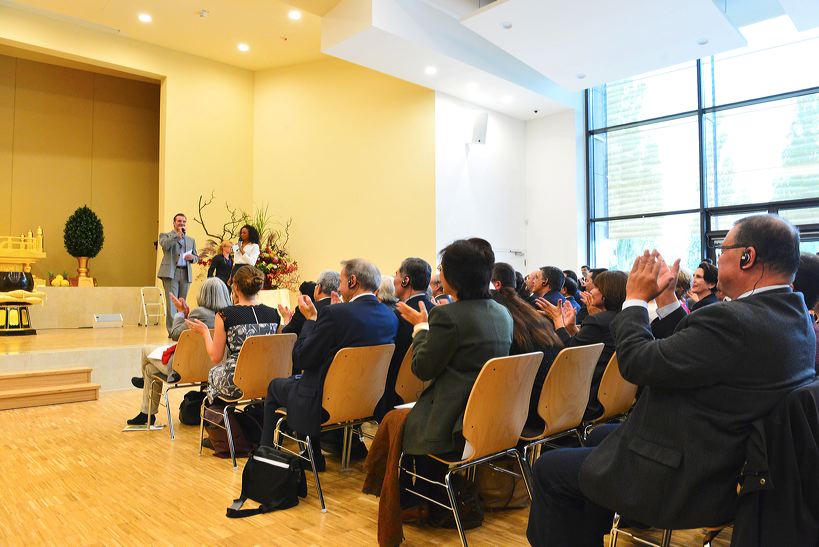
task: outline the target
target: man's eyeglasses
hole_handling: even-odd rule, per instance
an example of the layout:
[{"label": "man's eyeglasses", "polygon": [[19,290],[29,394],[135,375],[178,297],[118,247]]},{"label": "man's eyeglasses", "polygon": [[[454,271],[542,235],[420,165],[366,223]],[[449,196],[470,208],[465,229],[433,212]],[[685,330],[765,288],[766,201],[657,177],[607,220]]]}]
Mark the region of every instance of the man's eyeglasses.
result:
[{"label": "man's eyeglasses", "polygon": [[723,251],[728,250],[742,248],[746,248],[750,246],[743,243],[734,244],[730,245],[726,245],[722,243],[713,243],[709,245],[710,248]]}]

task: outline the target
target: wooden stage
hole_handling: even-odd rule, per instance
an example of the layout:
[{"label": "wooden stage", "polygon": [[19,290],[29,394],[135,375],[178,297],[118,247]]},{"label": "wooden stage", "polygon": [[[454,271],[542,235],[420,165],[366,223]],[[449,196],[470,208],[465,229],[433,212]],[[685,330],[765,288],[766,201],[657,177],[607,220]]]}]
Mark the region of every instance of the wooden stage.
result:
[{"label": "wooden stage", "polygon": [[150,348],[169,343],[166,329],[164,325],[147,327],[128,326],[119,328],[93,328],[47,329],[39,330],[36,336],[0,337],[0,373],[66,368],[83,366],[92,368],[92,381],[100,384],[103,392],[131,387],[130,378],[139,375],[143,348]]}]

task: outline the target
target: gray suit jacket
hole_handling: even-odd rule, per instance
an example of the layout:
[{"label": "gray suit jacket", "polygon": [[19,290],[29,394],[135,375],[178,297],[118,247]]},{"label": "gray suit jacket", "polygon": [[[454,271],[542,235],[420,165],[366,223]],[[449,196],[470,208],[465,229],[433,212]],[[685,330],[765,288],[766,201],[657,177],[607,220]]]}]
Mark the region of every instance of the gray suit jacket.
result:
[{"label": "gray suit jacket", "polygon": [[[157,276],[159,278],[164,278],[173,279],[179,258],[182,246],[179,244],[179,240],[175,231],[160,234],[158,242],[163,251],[163,256]],[[187,282],[192,282],[193,278],[191,265],[199,260],[196,250],[195,240],[189,236],[185,236],[184,241],[185,252],[192,251],[194,259],[193,262],[188,262],[186,270],[187,276]]]},{"label": "gray suit jacket", "polygon": [[[206,324],[209,329],[213,329],[215,321],[215,312],[207,308],[199,307],[191,310],[188,319],[197,319]],[[181,313],[177,313],[174,318],[169,337],[177,342],[183,331],[187,330],[187,326],[184,317]]]},{"label": "gray suit jacket", "polygon": [[490,299],[456,301],[444,306],[436,306],[429,311],[429,331],[419,331],[413,340],[412,370],[417,377],[425,381],[432,380],[431,385],[423,392],[408,416],[404,432],[403,449],[409,454],[445,454],[463,450],[463,416],[472,387],[482,367],[489,359],[508,355],[511,344],[513,324],[511,316],[505,307]]}]

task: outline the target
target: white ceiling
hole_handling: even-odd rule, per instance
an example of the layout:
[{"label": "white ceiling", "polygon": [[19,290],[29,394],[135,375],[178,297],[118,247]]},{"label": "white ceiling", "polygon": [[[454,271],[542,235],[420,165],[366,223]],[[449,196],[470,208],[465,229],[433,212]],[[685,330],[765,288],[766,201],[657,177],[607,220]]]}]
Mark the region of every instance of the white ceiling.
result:
[{"label": "white ceiling", "polygon": [[790,17],[796,28],[799,32],[819,27],[819,0],[779,0],[780,3]]}]

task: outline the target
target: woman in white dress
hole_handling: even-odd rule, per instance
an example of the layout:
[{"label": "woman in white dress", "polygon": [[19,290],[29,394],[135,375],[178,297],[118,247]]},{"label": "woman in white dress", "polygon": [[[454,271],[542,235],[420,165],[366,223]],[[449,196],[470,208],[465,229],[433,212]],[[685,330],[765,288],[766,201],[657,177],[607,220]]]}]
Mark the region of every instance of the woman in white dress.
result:
[{"label": "woman in white dress", "polygon": [[239,236],[239,243],[234,246],[234,263],[233,270],[231,274],[231,281],[238,268],[244,265],[255,266],[260,254],[260,237],[256,228],[246,223],[241,229]]}]

